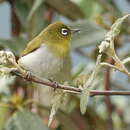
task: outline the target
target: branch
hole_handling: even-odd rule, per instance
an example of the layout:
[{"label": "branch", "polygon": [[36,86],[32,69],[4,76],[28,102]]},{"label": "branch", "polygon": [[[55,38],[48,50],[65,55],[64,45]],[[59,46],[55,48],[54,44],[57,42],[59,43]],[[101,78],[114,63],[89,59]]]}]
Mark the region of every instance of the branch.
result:
[{"label": "branch", "polygon": [[[25,79],[26,80],[31,82],[31,81],[39,84],[46,85],[55,89],[61,89],[68,90],[65,92],[80,93],[81,93],[82,89],[70,86],[63,85],[58,83],[53,82],[46,79],[41,79],[31,74],[29,78],[25,77],[21,74],[18,72],[14,71],[10,72],[14,75],[18,76]],[[90,95],[91,97],[101,95],[113,96],[116,95],[123,95],[130,96],[130,91],[111,91],[95,90],[90,90]]]},{"label": "branch", "polygon": [[128,64],[126,63],[130,62],[130,57],[127,58],[123,60],[123,64]]},{"label": "branch", "polygon": [[130,91],[109,91],[95,90],[91,90],[90,93],[91,93],[91,97],[94,96],[101,95],[114,96],[121,95],[130,96]]},{"label": "branch", "polygon": [[[111,129],[112,130],[113,130],[113,123],[112,119],[113,105],[111,102],[111,98],[108,96],[106,96],[104,97],[107,109],[108,113],[108,116],[107,127]],[[110,83],[110,72],[111,74],[110,68],[107,68],[105,73],[104,74],[104,90],[109,91],[111,86]],[[112,58],[108,58],[107,62],[108,60],[108,63],[113,64],[114,63]]]},{"label": "branch", "polygon": [[81,89],[79,88],[74,87],[70,86],[66,86],[53,81],[48,80],[43,78],[42,79],[32,74],[28,77],[25,76],[21,74],[15,70],[13,71],[12,69],[11,73],[14,75],[18,76],[27,80],[30,81],[40,84],[49,86],[55,89],[62,89],[72,91],[79,93],[81,92]]},{"label": "branch", "polygon": [[126,63],[130,61],[130,58],[126,58],[125,60],[121,61],[119,57],[117,55],[115,51],[114,44],[114,40],[116,36],[120,33],[122,23],[123,23],[126,18],[128,18],[129,15],[130,17],[130,14],[128,14],[116,20],[116,22],[112,25],[110,30],[105,36],[105,40],[103,40],[99,46],[99,53],[103,53],[102,52],[107,54],[108,56],[113,58],[115,62],[115,64],[113,65],[111,65],[107,63],[101,63],[102,67],[104,65],[106,65],[110,67],[114,68],[126,74],[130,77],[130,73],[126,67],[125,66]]}]

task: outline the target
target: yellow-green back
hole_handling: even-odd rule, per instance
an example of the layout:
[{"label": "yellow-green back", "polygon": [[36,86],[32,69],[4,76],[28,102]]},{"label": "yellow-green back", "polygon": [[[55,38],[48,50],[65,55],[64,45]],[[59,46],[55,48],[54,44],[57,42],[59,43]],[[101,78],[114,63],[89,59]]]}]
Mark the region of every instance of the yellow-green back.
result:
[{"label": "yellow-green back", "polygon": [[71,29],[67,26],[64,24],[60,22],[55,22],[57,23],[51,24],[45,28],[42,32],[31,41],[28,44],[25,50],[23,51],[22,56],[26,55],[31,52],[35,50],[41,46],[42,44],[46,44],[52,51],[53,53],[62,58],[63,57],[67,55],[70,48],[70,43],[72,32],[71,34]]}]

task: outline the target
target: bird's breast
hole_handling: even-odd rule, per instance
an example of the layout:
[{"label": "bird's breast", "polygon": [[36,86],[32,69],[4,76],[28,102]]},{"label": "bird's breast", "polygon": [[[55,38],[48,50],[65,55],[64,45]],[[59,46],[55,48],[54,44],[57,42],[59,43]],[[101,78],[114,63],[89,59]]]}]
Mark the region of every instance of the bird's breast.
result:
[{"label": "bird's breast", "polygon": [[63,60],[55,55],[54,53],[50,51],[48,47],[45,44],[43,45],[39,48],[36,50],[24,56],[19,59],[18,63],[27,70],[41,77],[50,78],[52,78],[55,74],[59,72],[63,65]]}]

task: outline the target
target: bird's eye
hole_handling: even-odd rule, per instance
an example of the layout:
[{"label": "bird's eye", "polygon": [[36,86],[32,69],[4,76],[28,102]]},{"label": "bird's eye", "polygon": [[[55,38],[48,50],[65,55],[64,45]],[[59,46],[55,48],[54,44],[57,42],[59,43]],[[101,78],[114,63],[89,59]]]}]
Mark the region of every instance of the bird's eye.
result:
[{"label": "bird's eye", "polygon": [[64,28],[61,29],[61,34],[65,36],[68,35],[69,31],[68,33],[68,29]]}]

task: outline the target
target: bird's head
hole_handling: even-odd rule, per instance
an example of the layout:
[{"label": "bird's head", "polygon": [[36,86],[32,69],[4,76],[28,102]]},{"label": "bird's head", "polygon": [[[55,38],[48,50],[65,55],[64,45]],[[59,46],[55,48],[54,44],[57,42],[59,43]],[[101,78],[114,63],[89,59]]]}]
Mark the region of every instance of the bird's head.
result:
[{"label": "bird's head", "polygon": [[45,28],[43,32],[42,31],[41,36],[42,34],[44,35],[44,39],[50,48],[58,53],[58,55],[65,56],[68,51],[69,51],[70,47],[70,43],[72,35],[73,34],[80,31],[78,30],[80,29],[72,29],[66,25],[61,22],[57,22],[52,24],[51,24]]}]

